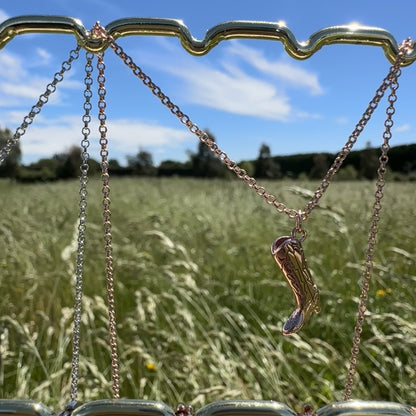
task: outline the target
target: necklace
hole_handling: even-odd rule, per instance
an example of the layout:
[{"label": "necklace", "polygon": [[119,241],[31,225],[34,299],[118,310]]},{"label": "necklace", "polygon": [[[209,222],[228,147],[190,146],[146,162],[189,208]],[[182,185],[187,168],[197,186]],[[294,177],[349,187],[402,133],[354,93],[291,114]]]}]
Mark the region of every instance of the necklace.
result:
[{"label": "necklace", "polygon": [[[378,177],[370,239],[367,256],[371,258],[367,261],[365,276],[370,279],[370,272],[375,240],[378,229],[378,216],[381,206],[380,201],[383,196],[384,176],[388,160],[389,140],[391,136],[392,118],[398,85],[397,80],[401,73],[401,66],[405,60],[407,51],[411,49],[412,43],[410,39],[405,40],[400,46],[395,62],[384,79],[346,143],[337,156],[316,190],[312,198],[303,210],[297,210],[288,208],[273,195],[266,191],[264,187],[258,185],[256,179],[250,176],[224,153],[212,139],[204,132],[166,96],[150,77],[143,72],[115,41],[113,37],[106,32],[104,28],[97,23],[93,29],[93,33],[97,38],[105,40],[114,52],[166,107],[222,161],[228,169],[232,171],[279,213],[285,214],[290,218],[295,220],[295,226],[292,230],[291,235],[278,238],[272,244],[271,251],[274,258],[287,280],[294,294],[296,302],[296,308],[283,327],[283,334],[288,335],[299,331],[313,312],[319,312],[319,292],[313,281],[306,262],[301,243],[306,237],[306,232],[303,228],[303,224],[318,204],[333,178],[340,168],[383,97],[386,90],[390,87],[389,106],[386,112],[385,131],[383,135],[384,141],[381,148],[382,154],[379,160],[380,164],[378,172]],[[367,293],[362,296],[366,299]]]},{"label": "necklace", "polygon": [[[132,60],[98,22],[91,31],[91,41],[104,41],[158,99],[168,109],[240,179],[251,188],[280,214],[284,214],[295,223],[289,234],[278,238],[272,243],[271,253],[294,294],[296,307],[283,327],[283,335],[294,334],[303,327],[311,315],[319,312],[319,293],[308,268],[302,246],[307,234],[303,225],[318,204],[333,178],[340,168],[386,92],[390,90],[379,163],[373,209],[363,273],[363,280],[344,397],[345,401],[350,400],[360,347],[360,337],[365,316],[368,293],[381,208],[391,132],[401,66],[405,63],[413,44],[409,38],[400,45],[395,61],[342,149],[338,154],[306,206],[302,209],[289,208],[260,185],[221,150],[216,143],[170,100],[152,80]],[[109,323],[109,340],[114,400],[120,398],[120,383],[114,293],[109,174],[108,169],[108,145],[106,121],[106,101],[104,52],[97,53],[99,122],[102,190],[103,225]],[[87,198],[89,130],[91,104],[92,64],[94,56],[91,52],[86,52],[84,108],[81,148],[81,167],[78,237],[74,316],[70,403],[61,414],[67,416],[74,411],[77,401],[80,333]],[[64,73],[71,68],[72,61],[78,57],[81,46],[77,46],[57,74],[25,118],[13,137],[0,152],[0,165],[19,140],[63,78]],[[101,405],[88,404],[79,414],[95,415],[103,412]],[[190,406],[179,405],[175,412],[177,416],[190,416],[194,413]],[[414,408],[406,409],[386,406],[392,413],[415,414]],[[272,413],[284,414],[287,410],[280,406],[267,408],[265,404],[262,408]],[[254,411],[250,403],[241,403],[237,406],[241,413]],[[217,404],[214,409],[204,409],[207,415],[225,408]],[[136,404],[124,402],[124,408],[130,413]],[[154,409],[151,404],[142,404],[144,412]],[[312,408],[305,406],[304,415],[313,415]],[[171,414],[171,410],[158,408],[163,415]],[[373,412],[369,406],[363,405],[367,412]]]},{"label": "necklace", "polygon": [[362,288],[355,329],[345,392],[345,401],[350,399],[360,346],[360,337],[365,314],[375,246],[384,185],[386,168],[388,160],[389,141],[392,136],[391,129],[393,125],[392,117],[395,112],[394,104],[397,99],[396,92],[399,86],[398,79],[401,74],[401,66],[405,60],[407,52],[412,49],[412,40],[406,39],[399,47],[399,52],[394,63],[370,102],[346,143],[331,165],[311,199],[303,210],[296,210],[287,207],[263,187],[258,185],[256,179],[251,177],[222,151],[214,141],[204,132],[175,104],[171,100],[133,61],[97,21],[92,31],[94,37],[104,40],[119,58],[128,66],[135,76],[141,80],[170,112],[206,145],[223,163],[278,212],[286,215],[296,221],[290,235],[277,238],[271,246],[271,252],[292,290],[296,301],[296,308],[283,327],[283,334],[288,335],[299,331],[313,312],[319,312],[319,292],[308,269],[301,243],[305,240],[306,234],[303,224],[317,205],[363,130],[383,97],[387,89],[390,89],[384,125],[383,141],[379,163],[372,217],[366,254]]}]

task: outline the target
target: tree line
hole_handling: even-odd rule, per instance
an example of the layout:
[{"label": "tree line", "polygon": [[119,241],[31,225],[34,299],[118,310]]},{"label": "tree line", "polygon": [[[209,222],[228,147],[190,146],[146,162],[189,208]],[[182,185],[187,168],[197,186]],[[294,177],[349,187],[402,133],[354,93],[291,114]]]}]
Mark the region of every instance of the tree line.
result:
[{"label": "tree line", "polygon": [[[112,176],[168,176],[210,178],[229,178],[233,175],[216,156],[204,143],[199,142],[196,152],[188,152],[188,159],[184,162],[169,160],[162,161],[157,167],[154,163],[152,154],[146,150],[140,149],[137,154],[127,157],[127,166],[121,166],[117,160],[109,159],[109,171]],[[256,160],[239,161],[239,166],[245,170],[247,174],[256,178],[271,179],[291,178],[296,179],[322,179],[337,155],[330,153],[317,153],[299,154],[284,156],[272,156],[270,148],[267,144],[261,144]],[[75,178],[80,176],[81,148],[77,146],[73,146],[65,152],[54,155],[50,158],[43,158],[29,165],[21,165],[21,159],[22,153],[19,144],[14,148],[0,168],[0,177],[8,177],[22,182],[39,181],[48,181]],[[344,162],[336,177],[339,180],[350,180],[363,179],[372,180],[376,178],[379,161],[379,150],[368,145],[365,149],[358,151],[352,151]],[[416,144],[391,147],[389,154],[389,174],[396,180],[416,180]],[[0,129],[0,150],[12,136],[11,130],[7,129]],[[89,175],[100,174],[100,163],[94,159],[89,159]],[[215,141],[214,134],[206,131],[211,140]]]}]

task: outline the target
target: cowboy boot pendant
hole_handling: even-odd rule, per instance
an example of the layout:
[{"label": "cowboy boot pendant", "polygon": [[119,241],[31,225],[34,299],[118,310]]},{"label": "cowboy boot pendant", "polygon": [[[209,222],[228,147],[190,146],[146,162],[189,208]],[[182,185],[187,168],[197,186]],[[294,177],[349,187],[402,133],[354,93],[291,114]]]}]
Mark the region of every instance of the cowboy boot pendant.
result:
[{"label": "cowboy boot pendant", "polygon": [[306,262],[300,240],[293,237],[285,236],[279,238],[274,241],[271,247],[271,252],[275,260],[289,284],[294,294],[296,302],[296,308],[284,325],[283,330],[283,335],[289,335],[295,333],[302,328],[309,317],[313,312],[317,313],[320,311],[319,298],[319,292],[313,281]]}]

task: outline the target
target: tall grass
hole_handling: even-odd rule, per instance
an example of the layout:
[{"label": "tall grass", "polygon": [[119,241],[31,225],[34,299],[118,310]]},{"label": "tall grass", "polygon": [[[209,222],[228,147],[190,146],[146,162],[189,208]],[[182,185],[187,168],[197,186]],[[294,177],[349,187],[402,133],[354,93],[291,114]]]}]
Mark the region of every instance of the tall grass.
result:
[{"label": "tall grass", "polygon": [[[286,216],[280,215],[238,181],[205,181],[178,179],[114,179],[111,184],[113,239],[115,264],[116,298],[123,397],[159,400],[172,406],[182,401],[198,407],[215,400],[235,398],[272,399],[284,402],[299,411],[305,401],[318,407],[333,400],[342,400],[360,287],[361,272],[369,225],[374,183],[334,183],[305,225],[309,234],[304,247],[310,269],[321,292],[322,312],[313,316],[300,334],[288,337],[281,335],[282,324],[293,310],[294,301],[289,288],[270,255],[270,244],[276,237],[288,234],[293,226]],[[52,407],[61,407],[69,398],[73,296],[78,184],[74,182],[23,185],[1,182],[0,253],[0,396],[26,398],[40,401]],[[415,303],[416,271],[414,184],[397,183],[386,188],[369,302],[353,397],[416,403],[416,307]],[[100,182],[91,179],[89,192],[87,247],[81,338],[80,401],[111,397],[110,364],[107,330],[103,244],[100,207]],[[267,188],[290,207],[303,208],[316,183],[268,182]]]}]

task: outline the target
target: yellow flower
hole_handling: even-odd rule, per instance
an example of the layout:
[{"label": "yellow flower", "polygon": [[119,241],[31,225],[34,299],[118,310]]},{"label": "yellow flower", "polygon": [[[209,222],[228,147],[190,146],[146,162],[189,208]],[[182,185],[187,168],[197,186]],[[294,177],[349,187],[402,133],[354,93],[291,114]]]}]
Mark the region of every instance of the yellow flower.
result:
[{"label": "yellow flower", "polygon": [[380,290],[377,290],[376,294],[381,297],[382,296],[386,296],[387,292],[383,289],[378,289]]},{"label": "yellow flower", "polygon": [[150,371],[156,371],[157,369],[156,365],[153,363],[150,362],[146,363],[146,369]]}]

